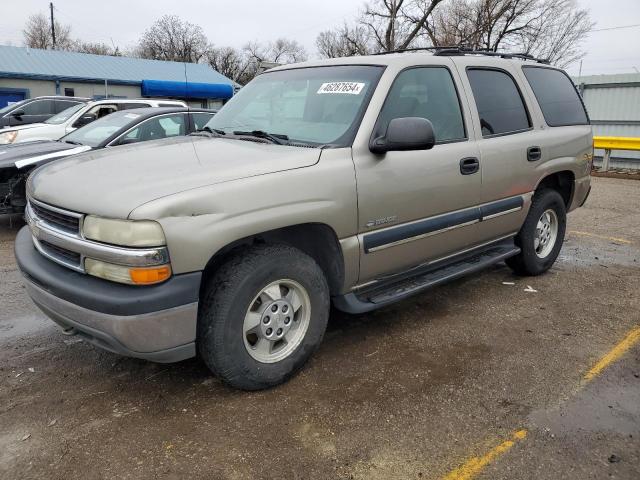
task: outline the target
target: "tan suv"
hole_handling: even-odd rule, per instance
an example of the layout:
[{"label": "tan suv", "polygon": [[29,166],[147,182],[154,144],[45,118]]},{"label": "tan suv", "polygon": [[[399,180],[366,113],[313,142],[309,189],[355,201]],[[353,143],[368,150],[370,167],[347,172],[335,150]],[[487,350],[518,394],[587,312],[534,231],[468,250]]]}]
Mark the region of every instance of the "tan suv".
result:
[{"label": "tan suv", "polygon": [[16,239],[16,256],[32,299],[68,334],[77,334],[111,352],[162,362],[174,362],[199,354],[210,369],[233,387],[259,390],[285,381],[303,366],[323,338],[331,304],[345,312],[364,313],[504,260],[520,275],[538,275],[550,268],[559,253],[565,233],[566,212],[583,205],[589,192],[593,133],[579,95],[565,72],[527,57],[454,50],[436,50],[316,61],[273,69],[246,85],[198,134],[87,153],[37,169],[28,181],[27,222]]}]

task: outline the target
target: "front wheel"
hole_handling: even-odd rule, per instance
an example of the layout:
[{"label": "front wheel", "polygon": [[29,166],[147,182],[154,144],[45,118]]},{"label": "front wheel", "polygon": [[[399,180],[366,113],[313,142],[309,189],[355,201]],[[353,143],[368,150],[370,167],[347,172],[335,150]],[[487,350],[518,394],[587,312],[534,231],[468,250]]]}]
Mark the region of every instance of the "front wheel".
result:
[{"label": "front wheel", "polygon": [[506,262],[517,274],[535,276],[546,272],[554,263],[562,246],[566,229],[566,208],[563,198],[556,190],[544,189],[535,193],[530,210],[524,224],[516,237],[515,242],[522,250],[519,254],[506,260]]},{"label": "front wheel", "polygon": [[313,259],[293,247],[282,245],[263,245],[243,251],[221,266],[205,288],[199,312],[197,344],[200,355],[209,368],[231,386],[247,390],[263,389],[282,383],[300,369],[319,345],[327,325],[329,310],[329,290],[323,272]]}]

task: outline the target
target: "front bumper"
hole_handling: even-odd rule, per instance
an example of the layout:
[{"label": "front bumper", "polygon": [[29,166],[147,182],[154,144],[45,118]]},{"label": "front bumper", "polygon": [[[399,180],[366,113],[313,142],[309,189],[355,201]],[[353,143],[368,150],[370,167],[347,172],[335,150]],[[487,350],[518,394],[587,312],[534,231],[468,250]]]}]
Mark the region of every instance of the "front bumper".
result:
[{"label": "front bumper", "polygon": [[27,291],[36,305],[68,334],[78,334],[94,345],[119,354],[165,363],[178,361],[195,356],[195,341],[199,290],[201,278],[200,272],[175,276],[163,284],[145,287],[117,284],[70,270],[45,258],[35,249],[29,228],[24,226],[16,236],[15,253],[18,265],[25,278]]}]

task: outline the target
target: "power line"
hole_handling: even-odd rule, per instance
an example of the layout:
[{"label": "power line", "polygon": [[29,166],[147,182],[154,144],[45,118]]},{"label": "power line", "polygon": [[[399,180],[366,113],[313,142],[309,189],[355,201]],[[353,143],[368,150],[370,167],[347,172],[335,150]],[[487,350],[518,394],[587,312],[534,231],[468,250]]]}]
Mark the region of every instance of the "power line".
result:
[{"label": "power line", "polygon": [[631,28],[640,27],[640,24],[635,24],[631,25],[619,26],[603,28],[591,30],[590,32],[597,32],[615,30]]}]

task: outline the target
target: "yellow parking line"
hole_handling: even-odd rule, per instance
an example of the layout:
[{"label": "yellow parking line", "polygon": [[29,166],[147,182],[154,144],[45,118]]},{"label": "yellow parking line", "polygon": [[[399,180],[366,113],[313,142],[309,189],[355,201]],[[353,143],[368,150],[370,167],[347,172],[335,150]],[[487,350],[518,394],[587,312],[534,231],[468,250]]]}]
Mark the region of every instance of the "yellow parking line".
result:
[{"label": "yellow parking line", "polygon": [[606,236],[596,234],[587,232],[577,231],[569,231],[569,234],[572,234],[582,236],[586,236],[596,238],[605,239],[607,240],[625,244],[632,244],[633,242],[629,240],[621,238]]},{"label": "yellow parking line", "polygon": [[524,439],[527,435],[527,431],[523,429],[513,433],[512,438],[503,442],[492,449],[485,454],[479,457],[474,457],[470,459],[462,465],[444,476],[442,480],[469,480],[475,477],[489,464],[505,453],[513,447],[517,441]]},{"label": "yellow parking line", "polygon": [[589,382],[599,374],[603,370],[618,359],[625,353],[636,343],[640,340],[640,326],[637,326],[628,333],[626,337],[604,356],[584,375],[583,379],[585,382]]},{"label": "yellow parking line", "polygon": [[[496,446],[483,455],[478,457],[473,457],[460,466],[443,477],[442,480],[471,480],[481,473],[484,468],[499,457],[511,449],[517,441],[524,439],[527,435],[527,430],[523,429],[513,433],[512,438],[507,440]],[[594,365],[583,377],[583,385],[592,380],[610,365],[616,361],[638,342],[640,342],[640,326],[636,326],[615,346]]]}]

